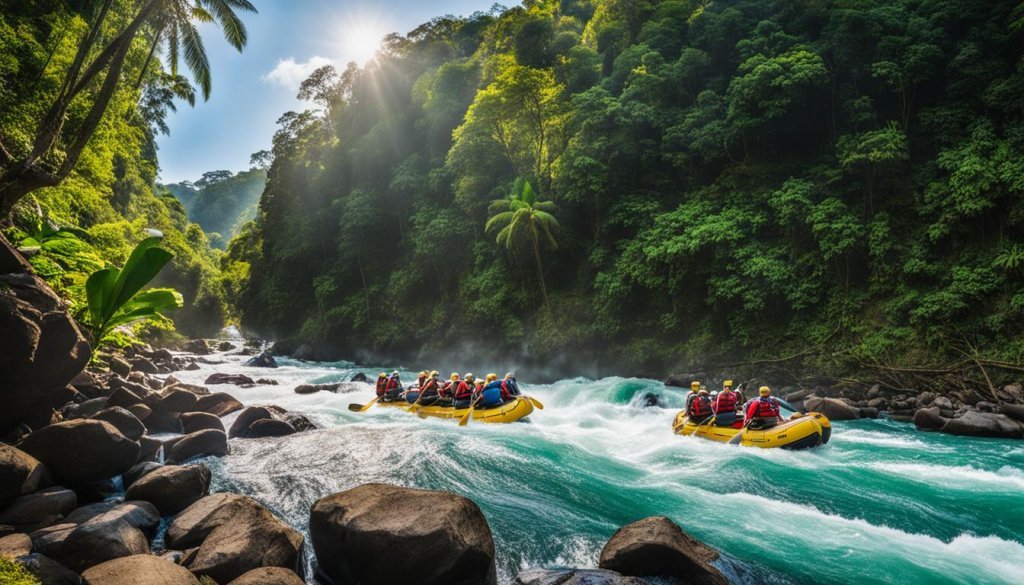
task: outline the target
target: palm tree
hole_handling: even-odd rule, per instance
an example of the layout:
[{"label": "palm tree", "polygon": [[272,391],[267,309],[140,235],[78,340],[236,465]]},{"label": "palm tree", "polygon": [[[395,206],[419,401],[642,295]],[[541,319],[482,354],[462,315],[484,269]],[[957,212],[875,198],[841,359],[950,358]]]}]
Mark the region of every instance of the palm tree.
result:
[{"label": "palm tree", "polygon": [[[65,75],[56,97],[38,124],[32,144],[21,153],[0,142],[0,218],[6,217],[21,198],[37,189],[59,185],[74,169],[82,152],[101,122],[117,89],[132,45],[140,33],[152,32],[150,54],[142,74],[158,48],[165,41],[172,71],[176,73],[180,52],[206,98],[210,92],[210,66],[196,23],[217,22],[229,43],[241,50],[247,39],[245,28],[236,11],[256,12],[254,6],[247,0],[138,0],[138,10],[122,30],[111,30],[107,23],[115,0],[101,0],[94,4],[88,29],[79,42],[77,53]],[[86,115],[73,131],[66,131],[65,125],[72,104],[78,98],[91,99]],[[94,94],[85,90],[98,85]]]},{"label": "palm tree", "polygon": [[552,201],[541,201],[527,180],[518,177],[515,182],[509,198],[492,201],[489,211],[491,215],[484,228],[488,232],[497,231],[496,242],[511,251],[517,243],[526,238],[531,244],[536,263],[538,279],[545,307],[550,308],[544,279],[540,245],[542,240],[553,248],[557,248],[557,244],[553,236],[552,230],[560,226],[552,213],[557,208]]}]

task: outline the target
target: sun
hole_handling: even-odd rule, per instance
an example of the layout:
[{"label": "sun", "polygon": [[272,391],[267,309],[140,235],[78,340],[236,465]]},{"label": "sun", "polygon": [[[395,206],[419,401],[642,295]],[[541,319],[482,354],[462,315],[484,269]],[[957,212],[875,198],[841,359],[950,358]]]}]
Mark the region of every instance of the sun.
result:
[{"label": "sun", "polygon": [[355,62],[361,66],[373,59],[380,48],[385,37],[388,33],[386,28],[382,24],[371,19],[359,19],[350,22],[342,27],[340,48],[342,53],[341,57],[346,62]]}]

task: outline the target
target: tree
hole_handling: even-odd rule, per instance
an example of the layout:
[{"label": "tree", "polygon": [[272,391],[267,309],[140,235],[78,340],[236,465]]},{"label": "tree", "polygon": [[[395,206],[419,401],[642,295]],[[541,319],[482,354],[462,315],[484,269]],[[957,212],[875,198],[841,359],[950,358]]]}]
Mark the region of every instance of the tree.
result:
[{"label": "tree", "polygon": [[[241,51],[247,40],[245,28],[235,10],[256,12],[249,0],[131,0],[123,5],[112,0],[103,0],[97,3],[87,30],[78,43],[78,48],[55,97],[38,123],[31,145],[21,148],[6,144],[0,135],[0,218],[9,215],[14,205],[26,195],[40,188],[58,185],[66,179],[75,167],[85,147],[99,126],[116,92],[135,39],[144,31],[151,32],[151,49],[139,78],[143,78],[149,62],[161,44],[166,43],[172,75],[176,75],[180,52],[205,96],[209,96],[211,85],[209,63],[195,22],[217,22],[231,44]],[[87,113],[75,128],[66,127],[72,105],[79,100],[87,102]],[[118,18],[126,10],[129,18]]]},{"label": "tree", "polygon": [[529,182],[519,177],[515,182],[510,197],[493,201],[490,208],[491,217],[484,228],[488,232],[497,231],[496,242],[511,251],[523,239],[529,240],[535,260],[539,284],[545,308],[550,308],[543,272],[541,253],[541,244],[542,240],[553,248],[558,248],[552,231],[560,226],[552,213],[556,207],[553,202],[540,200]]}]

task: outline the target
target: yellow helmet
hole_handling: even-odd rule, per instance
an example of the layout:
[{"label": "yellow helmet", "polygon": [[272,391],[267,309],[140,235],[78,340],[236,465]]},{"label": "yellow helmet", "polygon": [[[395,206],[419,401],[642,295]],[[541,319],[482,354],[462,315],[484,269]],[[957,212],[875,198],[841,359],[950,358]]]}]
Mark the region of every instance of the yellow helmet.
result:
[{"label": "yellow helmet", "polygon": [[488,373],[486,377],[487,382],[491,382],[496,380],[498,376],[494,373]]},{"label": "yellow helmet", "polygon": [[476,380],[475,383],[476,386],[483,386],[484,384],[484,380]]},{"label": "yellow helmet", "polygon": [[451,381],[458,381],[459,379],[459,374],[455,372],[452,372],[450,376]]},{"label": "yellow helmet", "polygon": [[733,385],[733,381],[731,380],[725,380],[723,383],[723,387],[726,387],[731,388]]},{"label": "yellow helmet", "polygon": [[432,377],[440,375],[439,374],[439,372],[435,370],[434,370],[430,372],[430,376]]},{"label": "yellow helmet", "polygon": [[387,376],[388,375],[384,372],[382,372],[379,374],[379,378],[386,378]]},{"label": "yellow helmet", "polygon": [[692,381],[690,386],[691,390],[691,391],[696,392],[699,390],[700,386],[700,382],[698,381]]},{"label": "yellow helmet", "polygon": [[475,377],[472,373],[467,373],[466,375],[465,373],[464,379],[468,381],[472,381],[476,378]]},{"label": "yellow helmet", "polygon": [[428,372],[426,371],[421,371],[419,375],[421,377],[426,377],[428,376]]},{"label": "yellow helmet", "polygon": [[767,386],[761,386],[759,389],[759,394],[762,396],[767,396],[771,394],[770,388]]}]

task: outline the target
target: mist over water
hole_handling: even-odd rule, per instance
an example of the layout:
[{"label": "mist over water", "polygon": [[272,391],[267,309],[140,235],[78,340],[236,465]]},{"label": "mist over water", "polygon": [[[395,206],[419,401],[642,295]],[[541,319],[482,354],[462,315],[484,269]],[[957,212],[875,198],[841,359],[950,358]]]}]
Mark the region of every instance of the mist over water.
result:
[{"label": "mist over water", "polygon": [[[835,422],[831,443],[821,449],[799,452],[743,448],[672,435],[671,420],[683,402],[683,392],[651,380],[615,378],[562,380],[549,385],[522,385],[546,406],[523,423],[494,425],[423,419],[395,409],[375,408],[360,414],[348,412],[348,403],[365,403],[375,396],[370,385],[348,384],[341,393],[293,394],[297,384],[347,381],[360,370],[371,378],[384,368],[359,368],[350,363],[314,364],[279,358],[280,369],[244,368],[241,355],[214,355],[222,364],[174,374],[186,382],[200,383],[215,370],[278,380],[281,385],[247,388],[212,386],[210,390],[230,392],[245,404],[276,404],[308,415],[322,428],[284,438],[231,441],[232,456],[208,460],[215,475],[215,489],[251,494],[305,533],[310,505],[319,497],[369,482],[386,482],[420,488],[447,490],[470,497],[482,508],[495,536],[500,582],[508,582],[523,568],[564,566],[593,567],[603,544],[619,526],[650,515],[667,515],[690,533],[725,553],[718,566],[736,583],[1019,583],[1024,569],[1024,449],[1019,442],[918,433],[910,425],[882,420]],[[643,408],[648,392],[659,395],[668,408]],[[403,372],[404,381],[415,380],[415,372]]]}]

